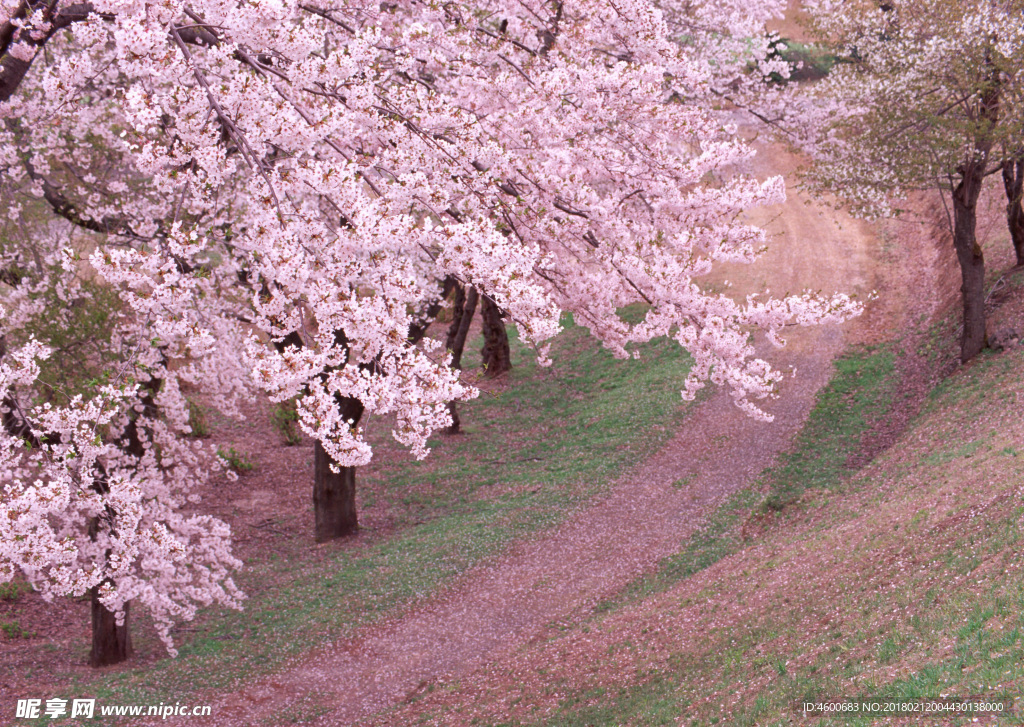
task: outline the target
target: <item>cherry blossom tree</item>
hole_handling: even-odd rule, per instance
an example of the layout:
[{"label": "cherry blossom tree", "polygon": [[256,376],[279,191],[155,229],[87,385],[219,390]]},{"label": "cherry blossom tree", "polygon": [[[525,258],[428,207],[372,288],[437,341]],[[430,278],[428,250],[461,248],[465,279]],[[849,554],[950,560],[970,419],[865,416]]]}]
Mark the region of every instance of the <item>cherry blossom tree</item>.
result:
[{"label": "cherry blossom tree", "polygon": [[[218,308],[207,305],[205,320],[211,339],[225,343],[221,350],[209,340],[204,351],[187,332],[189,311],[175,304],[174,277],[164,274],[167,291],[145,283],[145,297],[132,299],[139,279],[100,281],[80,256],[90,243],[79,232],[90,225],[56,186],[43,179],[38,202],[31,196],[39,171],[30,161],[24,189],[8,176],[3,190],[13,209],[0,228],[0,298],[5,312],[0,321],[0,451],[0,582],[21,573],[44,598],[90,595],[92,624],[91,664],[99,666],[123,661],[132,652],[128,618],[131,601],[147,609],[170,653],[175,653],[171,630],[174,622],[191,619],[199,607],[215,603],[238,608],[243,597],[229,574],[242,564],[232,556],[228,525],[195,511],[195,488],[222,470],[218,457],[189,439],[188,406],[181,389],[191,385],[214,391],[210,400],[231,413],[245,375],[237,359],[217,360],[213,354],[243,341],[239,324],[210,315]],[[211,298],[216,280],[210,276],[196,281]],[[60,211],[56,220],[40,215],[42,208]],[[176,320],[164,315],[174,308]]]},{"label": "cherry blossom tree", "polygon": [[837,65],[827,79],[815,85],[807,103],[800,105],[792,124],[805,134],[805,143],[818,162],[811,175],[814,182],[852,202],[856,210],[870,215],[891,213],[900,194],[917,189],[937,189],[942,193],[962,278],[963,327],[960,358],[966,362],[986,346],[984,274],[984,255],[976,237],[977,204],[985,177],[1002,172],[1008,197],[1008,221],[1018,253],[1018,262],[1024,262],[1018,240],[1024,241],[1020,211],[1020,144],[1024,134],[1021,95],[1024,84],[1024,5],[1014,0],[910,0],[882,3],[817,0],[809,4],[818,34],[842,48],[848,62]]},{"label": "cherry blossom tree", "polygon": [[[734,170],[754,153],[710,107],[724,78],[747,79],[751,54],[711,28],[739,27],[740,4],[709,2],[693,8],[704,34],[682,44],[667,18],[677,17],[644,0],[605,0],[450,3],[266,0],[245,3],[115,0],[42,4],[4,0],[0,70],[0,161],[9,190],[47,202],[55,215],[97,234],[84,260],[118,292],[136,324],[157,332],[139,354],[150,367],[160,364],[161,396],[178,374],[166,361],[187,361],[206,392],[237,391],[240,365],[276,402],[296,398],[300,427],[316,440],[314,500],[320,541],[355,529],[354,470],[373,455],[360,423],[366,416],[393,416],[393,436],[422,458],[430,433],[452,425],[448,404],[474,397],[440,342],[423,334],[452,284],[475,289],[486,304],[502,311],[543,362],[565,310],[619,357],[636,356],[636,344],[669,335],[692,354],[695,363],[678,388],[690,399],[708,382],[728,386],[737,405],[754,417],[771,419],[758,403],[776,394],[781,375],[755,353],[750,332],[760,330],[779,345],[782,327],[843,320],[861,309],[845,295],[752,296],[740,302],[699,286],[718,261],[754,263],[766,234],[740,218],[751,207],[783,200],[782,179],[756,180]],[[616,311],[635,301],[649,306],[643,321],[628,323]],[[240,322],[249,328],[245,347],[233,345]]]},{"label": "cherry blossom tree", "polygon": [[[92,385],[89,397],[77,393],[64,403],[26,405],[27,393],[38,392],[40,362],[52,352],[34,339],[7,351],[12,321],[4,320],[9,327],[0,350],[0,397],[4,427],[0,432],[0,581],[9,581],[19,571],[43,597],[91,595],[93,631],[90,663],[100,666],[125,660],[132,650],[127,621],[130,601],[148,609],[170,654],[176,653],[170,631],[175,621],[192,619],[198,607],[215,603],[238,608],[243,597],[229,574],[241,565],[230,552],[230,530],[226,524],[209,516],[187,512],[187,503],[197,501],[191,490],[204,474],[220,469],[215,457],[177,434],[186,427],[174,386],[158,387],[154,375],[146,383],[131,383],[127,375],[116,376],[106,384]],[[166,416],[156,417],[158,407]]]}]

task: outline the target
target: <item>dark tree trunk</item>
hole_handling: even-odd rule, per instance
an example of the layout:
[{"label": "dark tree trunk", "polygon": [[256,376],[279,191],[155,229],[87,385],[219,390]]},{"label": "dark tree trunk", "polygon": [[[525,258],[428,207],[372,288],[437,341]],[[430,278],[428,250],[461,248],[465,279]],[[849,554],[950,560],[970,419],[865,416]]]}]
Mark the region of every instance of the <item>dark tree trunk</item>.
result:
[{"label": "dark tree trunk", "polygon": [[461,421],[455,401],[449,401],[447,405],[452,422],[444,431],[445,434],[452,435],[461,433]]},{"label": "dark tree trunk", "polygon": [[409,343],[414,345],[420,342],[435,319],[442,309],[445,301],[454,289],[462,291],[456,279],[451,276],[447,276],[442,283],[442,289],[438,298],[428,306],[421,316],[414,320],[410,326],[408,337]]},{"label": "dark tree trunk", "polygon": [[978,354],[986,346],[986,338],[984,278],[984,261],[983,252],[976,238],[976,222],[977,204],[983,180],[983,166],[971,163],[965,168],[960,182],[953,192],[954,229],[953,240],[962,276],[963,330],[961,338],[961,361],[966,362]]},{"label": "dark tree trunk", "polygon": [[321,542],[354,534],[358,529],[358,524],[355,497],[355,467],[337,466],[338,472],[331,471],[333,460],[318,440],[314,445],[314,487],[313,498],[315,514],[315,541]]},{"label": "dark tree trunk", "polygon": [[1024,157],[1018,157],[1017,159],[1004,162],[1002,169],[1003,182],[1007,198],[1007,223],[1015,253],[1017,266],[1024,266],[1024,208],[1022,208],[1022,192],[1024,192]]},{"label": "dark tree trunk", "polygon": [[[114,614],[107,610],[99,601],[97,586],[90,589],[92,640],[89,661],[91,666],[98,667],[120,663],[127,660],[132,653],[128,618],[130,603],[125,604],[125,620],[119,627]],[[2,425],[11,436],[20,438],[35,448],[39,448],[48,440],[60,441],[60,434],[44,435],[41,440],[32,433],[32,427],[15,412],[19,409],[9,392],[0,406],[3,406]],[[90,538],[95,540],[101,526],[101,518],[113,516],[108,506],[105,515],[89,519],[87,531]],[[151,406],[155,409],[152,398],[159,388],[160,380],[152,379],[146,386],[148,392],[143,399],[144,408]],[[134,418],[130,423],[129,435],[126,448],[131,451],[133,445],[140,447],[137,423]],[[101,476],[94,480],[93,486],[103,495],[109,491],[106,481],[106,473],[102,464],[97,464]],[[0,335],[0,361],[6,354],[6,340]]]},{"label": "dark tree trunk", "polygon": [[[452,369],[461,370],[461,360],[472,319],[475,313],[479,297],[476,288],[460,286],[457,290],[453,313],[453,319],[450,325],[446,341],[446,349],[452,352]],[[445,432],[449,434],[456,434],[461,431],[460,418],[458,414],[456,403],[452,401],[447,404],[453,422]]]},{"label": "dark tree trunk", "polygon": [[985,64],[989,81],[978,102],[977,113],[981,123],[975,135],[973,153],[957,170],[960,179],[952,191],[953,213],[953,241],[961,271],[962,283],[961,289],[963,306],[963,330],[961,338],[961,362],[965,363],[978,354],[987,344],[985,313],[984,268],[983,251],[976,238],[977,206],[986,172],[987,161],[993,144],[993,132],[999,121],[1001,110],[1001,87],[1000,74],[989,54],[985,54]]},{"label": "dark tree trunk", "polygon": [[470,326],[478,304],[479,297],[475,288],[471,287],[467,289],[460,287],[457,292],[453,314],[453,319],[449,329],[446,341],[446,349],[452,352],[452,367],[461,370],[461,360]]},{"label": "dark tree trunk", "polygon": [[[322,542],[354,534],[358,529],[355,476],[356,468],[336,465],[320,442],[316,441],[314,445],[314,488],[313,497],[315,520],[315,541]],[[363,412],[363,405],[357,399],[344,398],[339,405],[344,419],[352,421],[352,426],[357,426]],[[338,472],[332,470],[331,465],[335,465]]]},{"label": "dark tree trunk", "polygon": [[94,667],[108,666],[126,661],[132,654],[132,648],[129,627],[129,603],[124,604],[125,616],[123,624],[118,625],[114,613],[107,610],[99,600],[99,588],[94,586],[90,591],[92,627],[92,644],[89,660],[90,665]]},{"label": "dark tree trunk", "polygon": [[[14,94],[27,74],[34,59],[34,55],[26,61],[8,52],[13,39],[16,26],[14,22],[6,21],[0,24],[0,104],[6,103]],[[83,21],[91,15],[94,9],[89,2],[71,4],[48,18],[48,30],[18,34],[17,42],[38,53],[48,40],[60,30],[69,26],[73,23]],[[21,5],[11,20],[21,20],[32,11],[32,6],[26,3]],[[50,5],[51,10],[57,5]]]},{"label": "dark tree trunk", "polygon": [[492,378],[500,376],[510,370],[512,366],[508,338],[504,323],[502,319],[502,311],[489,297],[483,296],[481,308],[483,326],[484,344],[481,352],[482,356],[482,363],[487,377]]},{"label": "dark tree trunk", "polygon": [[[314,443],[314,476],[313,499],[315,528],[314,537],[317,543],[354,534],[358,529],[358,524],[355,494],[355,468],[337,465],[317,439]],[[343,418],[353,422],[352,426],[357,426],[364,409],[358,400],[345,398],[338,401]],[[276,349],[281,353],[288,348],[300,349],[305,345],[298,331],[292,331],[280,341],[275,342]],[[334,333],[337,341],[343,345],[347,345],[343,330]],[[334,473],[332,465],[339,471]]]}]

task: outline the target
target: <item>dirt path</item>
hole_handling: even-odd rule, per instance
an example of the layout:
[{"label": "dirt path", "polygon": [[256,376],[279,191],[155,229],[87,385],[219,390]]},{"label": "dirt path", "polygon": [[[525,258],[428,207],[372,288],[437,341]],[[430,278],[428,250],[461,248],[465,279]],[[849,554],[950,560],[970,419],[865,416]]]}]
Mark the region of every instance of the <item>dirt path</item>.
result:
[{"label": "dirt path", "polygon": [[[374,625],[357,638],[310,655],[305,664],[234,693],[213,707],[219,724],[271,723],[291,705],[309,708],[311,701],[326,709],[322,724],[348,725],[399,702],[430,680],[457,678],[504,657],[542,631],[546,624],[586,611],[676,550],[713,506],[758,475],[790,441],[806,417],[819,387],[828,380],[832,360],[852,333],[828,326],[794,332],[785,350],[767,352],[776,367],[797,369],[797,377],[785,380],[783,396],[769,407],[777,420],[771,426],[748,420],[733,406],[728,395],[719,391],[695,410],[685,426],[656,456],[626,473],[603,500],[575,515],[542,539],[518,544],[503,556],[466,573],[459,583],[389,622]],[[739,293],[745,287],[770,287],[776,294],[810,288],[865,293],[877,287],[879,243],[869,227],[794,194],[782,208],[758,211],[756,219],[776,233],[773,246],[756,269],[740,266],[722,273]],[[792,156],[767,148],[750,170],[757,174],[788,173],[796,166]],[[873,313],[859,328],[873,328],[878,318],[891,320],[898,303],[891,310]]]}]

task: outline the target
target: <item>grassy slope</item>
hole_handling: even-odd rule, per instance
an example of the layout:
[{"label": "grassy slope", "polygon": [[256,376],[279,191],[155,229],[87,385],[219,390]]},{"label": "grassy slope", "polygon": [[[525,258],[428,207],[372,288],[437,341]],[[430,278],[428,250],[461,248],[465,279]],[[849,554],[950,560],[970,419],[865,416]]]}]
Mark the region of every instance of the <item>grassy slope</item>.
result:
[{"label": "grassy slope", "polygon": [[[762,478],[762,494],[742,491],[722,506],[707,526],[655,574],[634,583],[587,622],[541,646],[542,654],[567,653],[587,647],[620,665],[614,668],[567,668],[548,674],[551,686],[539,690],[524,684],[512,703],[527,705],[499,721],[480,704],[452,709],[457,699],[419,717],[443,725],[460,713],[459,723],[573,725],[762,725],[789,724],[802,699],[850,698],[1020,697],[1024,681],[1024,576],[1020,569],[1024,507],[1024,387],[1020,386],[1024,350],[985,355],[935,388],[920,415],[896,445],[859,472],[846,466],[869,422],[887,411],[896,385],[891,353],[877,349],[849,354],[837,363],[837,375],[824,392],[794,450]],[[821,719],[820,724],[870,724],[871,719]],[[956,724],[970,720],[931,717],[927,724]],[[875,724],[897,724],[896,718],[882,717]]]},{"label": "grassy slope", "polygon": [[[376,537],[370,546],[353,549],[342,546],[314,555],[305,543],[287,545],[261,562],[249,563],[239,583],[250,596],[244,612],[204,614],[187,635],[179,636],[181,656],[71,683],[68,693],[96,695],[102,703],[195,703],[207,689],[223,690],[269,672],[313,648],[328,643],[442,586],[484,557],[495,554],[513,540],[560,522],[567,514],[607,488],[628,467],[652,454],[676,429],[687,408],[677,395],[689,363],[677,345],[659,341],[642,348],[642,364],[616,361],[572,323],[553,348],[554,368],[540,370],[517,340],[512,341],[515,366],[506,386],[460,407],[466,436],[436,439],[434,454],[418,463],[385,442],[388,427],[376,424],[378,457],[386,462],[362,472],[363,507],[385,507],[396,516],[395,530]],[[477,365],[479,342],[466,356],[467,371]],[[137,626],[136,638],[146,638]]]},{"label": "grassy slope", "polygon": [[815,408],[790,451],[781,455],[777,464],[762,474],[755,486],[735,492],[709,517],[708,521],[677,554],[664,559],[656,571],[633,582],[614,599],[598,607],[598,612],[616,609],[649,595],[665,591],[683,579],[697,573],[740,549],[743,541],[741,526],[750,520],[755,523],[797,501],[808,488],[837,488],[855,469],[848,464],[848,454],[855,450],[872,421],[884,415],[897,384],[893,353],[887,346],[850,351],[835,361],[835,375],[817,396]]}]

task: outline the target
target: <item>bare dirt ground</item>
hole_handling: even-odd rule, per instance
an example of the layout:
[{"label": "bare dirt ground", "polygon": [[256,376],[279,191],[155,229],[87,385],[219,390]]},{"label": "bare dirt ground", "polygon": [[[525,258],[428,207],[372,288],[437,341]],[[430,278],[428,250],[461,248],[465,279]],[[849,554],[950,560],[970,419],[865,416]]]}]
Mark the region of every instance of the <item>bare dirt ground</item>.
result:
[{"label": "bare dirt ground", "polygon": [[[852,219],[823,202],[793,192],[785,206],[752,213],[752,219],[769,227],[774,241],[758,265],[722,271],[719,281],[730,280],[734,292],[766,286],[778,294],[810,288],[824,292],[843,291],[866,297],[873,289],[886,292],[857,323],[793,331],[785,350],[765,352],[778,368],[797,373],[785,382],[781,398],[768,406],[776,421],[769,425],[752,421],[736,410],[727,394],[719,391],[697,408],[682,431],[652,459],[627,472],[607,496],[537,541],[516,544],[508,553],[466,573],[460,582],[391,620],[371,626],[353,638],[309,655],[302,665],[213,701],[219,724],[274,722],[274,715],[292,707],[316,705],[324,724],[339,725],[360,721],[409,697],[431,681],[458,679],[485,665],[501,664],[519,646],[539,637],[552,622],[578,617],[674,552],[702,521],[703,515],[735,490],[749,484],[787,446],[810,411],[816,392],[830,376],[831,362],[847,342],[880,340],[905,327],[912,317],[931,314],[930,298],[919,293],[937,254],[920,224],[902,232],[895,227],[877,228]],[[780,149],[763,145],[750,171],[758,175],[792,174],[799,160]],[[899,235],[918,240],[922,249],[912,252],[900,246]]]},{"label": "bare dirt ground", "polygon": [[768,23],[769,30],[774,30],[782,37],[800,41],[804,41],[808,40],[808,35],[802,24],[802,12],[801,8],[802,0],[789,0],[784,17]]}]

